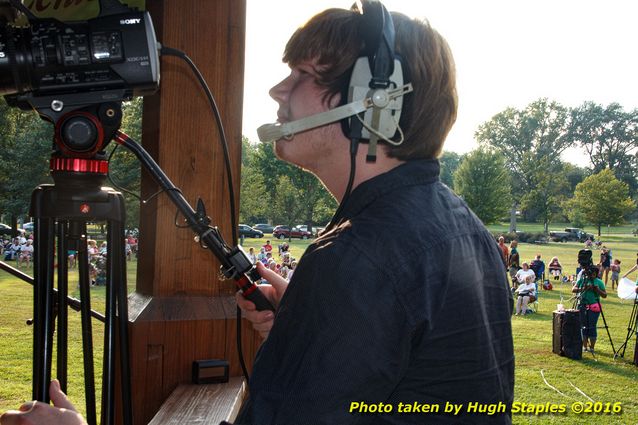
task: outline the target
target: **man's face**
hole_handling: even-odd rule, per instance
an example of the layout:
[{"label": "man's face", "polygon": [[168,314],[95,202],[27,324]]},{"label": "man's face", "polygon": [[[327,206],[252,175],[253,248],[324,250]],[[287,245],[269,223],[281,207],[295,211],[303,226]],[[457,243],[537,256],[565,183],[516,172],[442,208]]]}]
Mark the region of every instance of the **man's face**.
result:
[{"label": "man's face", "polygon": [[[316,72],[312,62],[305,62],[291,68],[291,74],[272,88],[268,94],[279,104],[278,114],[278,122],[283,123],[293,121],[326,111],[337,105],[339,96],[335,96],[328,105],[323,99],[324,89],[316,83]],[[282,139],[276,142],[275,149],[277,156],[281,159],[312,171],[316,171],[321,164],[321,160],[329,158],[334,151],[335,139],[344,138],[338,122],[329,125],[313,129],[294,135],[290,140]],[[342,143],[347,150],[347,143]]]}]

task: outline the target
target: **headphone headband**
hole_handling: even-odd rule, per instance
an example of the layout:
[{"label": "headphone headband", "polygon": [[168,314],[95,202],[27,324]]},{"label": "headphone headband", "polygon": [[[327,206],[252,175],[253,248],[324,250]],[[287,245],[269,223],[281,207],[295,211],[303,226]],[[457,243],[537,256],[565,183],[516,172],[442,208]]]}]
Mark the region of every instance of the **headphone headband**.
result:
[{"label": "headphone headband", "polygon": [[[397,146],[402,143],[403,137],[399,124],[403,100],[401,96],[389,100],[389,91],[404,87],[403,68],[400,58],[395,57],[395,30],[392,16],[379,0],[362,0],[351,7],[352,12],[363,14],[359,24],[359,34],[364,44],[359,57],[353,66],[347,91],[342,96],[342,104],[355,102],[365,98],[388,99],[363,113],[342,121],[343,133],[351,140],[368,139],[368,161],[374,161],[376,157],[376,146],[379,139]],[[393,140],[398,133],[399,141]],[[406,92],[411,91],[411,85],[407,84],[410,88]]]},{"label": "headphone headband", "polygon": [[392,17],[385,7],[378,0],[363,0],[362,5],[364,22],[361,28],[363,38],[365,45],[362,55],[368,56],[372,77],[370,84],[370,88],[387,88],[390,83],[389,79],[393,72],[394,68],[394,57],[395,31]]}]

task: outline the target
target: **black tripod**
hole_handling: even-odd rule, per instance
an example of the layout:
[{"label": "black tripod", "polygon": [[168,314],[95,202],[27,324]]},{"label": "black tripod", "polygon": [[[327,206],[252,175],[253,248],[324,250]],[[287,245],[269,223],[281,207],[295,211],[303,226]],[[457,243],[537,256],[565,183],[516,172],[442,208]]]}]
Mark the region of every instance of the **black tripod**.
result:
[{"label": "black tripod", "polygon": [[[581,322],[582,322],[582,310],[586,308],[583,304],[582,296],[586,291],[590,291],[593,289],[586,289],[576,294],[574,303],[573,308],[581,311]],[[598,306],[601,317],[602,317],[605,329],[609,338],[610,344],[614,353],[616,351],[614,347],[612,338],[610,334],[609,328],[605,318],[602,306],[599,300],[594,304]],[[581,323],[581,331],[582,340],[585,341],[584,329],[589,328],[588,318],[586,323]],[[588,280],[593,280],[589,277],[585,276],[583,278],[583,288]],[[595,358],[595,355],[592,350],[592,354]],[[587,317],[586,313],[585,315],[586,319]]]},{"label": "black tripod", "polygon": [[638,308],[638,293],[634,300],[633,308],[630,317],[628,324],[627,331],[627,335],[625,340],[614,354],[614,359],[619,356],[624,358],[625,351],[628,343],[633,336],[638,334],[637,324]]},{"label": "black tripod", "polygon": [[[81,305],[82,340],[86,402],[86,420],[91,425],[97,424],[90,298],[89,256],[87,249],[87,222],[107,221],[106,301],[101,416],[101,424],[114,424],[115,395],[116,321],[117,325],[121,374],[121,388],[123,424],[132,424],[131,391],[128,340],[128,322],[124,235],[125,209],[122,195],[110,188],[102,187],[109,169],[102,148],[109,140],[107,130],[115,131],[119,126],[122,113],[118,103],[69,113],[57,121],[55,141],[57,147],[51,159],[51,172],[55,184],[37,186],[32,195],[30,214],[35,220],[34,273],[34,309],[33,380],[33,399],[49,403],[48,387],[51,379],[55,318],[57,314],[57,377],[60,381],[62,390],[66,392],[67,383],[68,313],[68,249],[77,251]],[[58,264],[57,281],[57,297],[54,290],[55,252]]]},{"label": "black tripod", "polygon": [[[86,222],[106,220],[108,225],[107,287],[101,424],[114,423],[115,383],[115,323],[117,319],[119,333],[123,419],[124,424],[132,424],[130,367],[129,362],[124,237],[124,202],[121,194],[109,188],[100,187],[108,171],[108,162],[104,160],[102,148],[112,139],[132,152],[179,210],[203,247],[209,249],[221,263],[221,272],[227,279],[233,279],[245,297],[255,303],[258,310],[275,310],[254,283],[261,279],[256,268],[241,248],[227,245],[217,228],[212,226],[200,199],[195,210],[145,150],[119,130],[121,118],[121,102],[92,105],[69,113],[56,121],[56,143],[64,153],[51,159],[51,167],[55,185],[43,185],[34,190],[30,213],[35,219],[36,246],[35,253],[33,399],[49,402],[47,389],[51,376],[54,311],[57,303],[58,325],[58,375],[64,391],[66,384],[67,309],[68,273],[66,261],[68,249],[77,249],[80,272],[80,285],[87,420],[90,425],[97,424],[95,404],[89,294],[88,259],[86,240]],[[55,229],[57,224],[58,245],[58,293],[55,299],[53,284]],[[79,158],[69,157],[68,152],[78,148]]]}]

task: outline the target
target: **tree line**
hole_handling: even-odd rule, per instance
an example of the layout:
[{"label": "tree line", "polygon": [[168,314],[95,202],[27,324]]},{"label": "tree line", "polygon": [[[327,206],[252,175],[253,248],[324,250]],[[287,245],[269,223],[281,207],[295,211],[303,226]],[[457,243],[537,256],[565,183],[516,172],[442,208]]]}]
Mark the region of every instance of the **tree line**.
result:
[{"label": "tree line", "polygon": [[[638,110],[626,111],[617,102],[604,106],[589,101],[572,109],[547,99],[538,99],[522,109],[507,108],[480,126],[474,135],[479,147],[466,155],[446,151],[441,158],[441,180],[459,194],[486,224],[506,220],[520,212],[526,221],[543,223],[546,231],[552,221],[568,221],[579,227],[590,224],[600,228],[605,225],[616,225],[635,214],[635,200],[638,195]],[[276,159],[272,144],[255,144],[244,137],[242,141],[240,222],[250,224],[258,223],[324,225],[330,220],[337,204],[315,176]],[[0,99],[0,210],[3,220],[10,221],[14,227],[18,220],[28,221],[28,210],[31,192],[37,184],[50,182],[48,175],[48,161],[52,148],[52,126],[39,119],[37,114],[10,108]],[[122,149],[111,157],[110,174],[117,185],[139,194],[140,186],[140,166],[132,154]],[[142,102],[139,98],[124,104],[123,130],[140,142],[141,136]],[[127,202],[127,227],[137,227],[139,222],[139,202],[134,195],[125,194]],[[561,156],[569,147],[578,148],[587,158],[581,166],[561,160]]]},{"label": "tree line", "polygon": [[277,159],[272,144],[254,144],[244,137],[242,141],[242,164],[240,210],[240,222],[249,224],[260,223],[282,224],[292,226],[299,224],[306,224],[310,227],[314,225],[324,225],[328,223],[338,204],[315,176],[303,170]]},{"label": "tree line", "polygon": [[[626,112],[617,102],[604,106],[587,101],[575,108],[568,108],[547,99],[538,99],[523,109],[508,108],[481,125],[474,135],[479,147],[465,156],[446,152],[441,159],[443,181],[456,191],[485,223],[497,222],[520,211],[526,221],[542,222],[546,233],[551,221],[568,221],[579,227],[590,224],[597,228],[599,235],[602,225],[618,225],[636,211],[635,199],[638,194],[638,109]],[[563,161],[560,156],[570,147],[579,148],[585,153],[586,163],[579,166]]]}]

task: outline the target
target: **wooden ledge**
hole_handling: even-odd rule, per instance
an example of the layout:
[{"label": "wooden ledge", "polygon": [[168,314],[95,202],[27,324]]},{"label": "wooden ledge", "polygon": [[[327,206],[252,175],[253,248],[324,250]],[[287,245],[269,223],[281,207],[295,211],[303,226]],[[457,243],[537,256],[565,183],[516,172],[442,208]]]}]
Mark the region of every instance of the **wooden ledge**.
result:
[{"label": "wooden ledge", "polygon": [[242,377],[232,377],[228,383],[200,385],[191,384],[178,386],[171,394],[148,425],[170,425],[195,424],[218,425],[223,421],[233,422],[238,413],[246,393],[246,386]]}]

